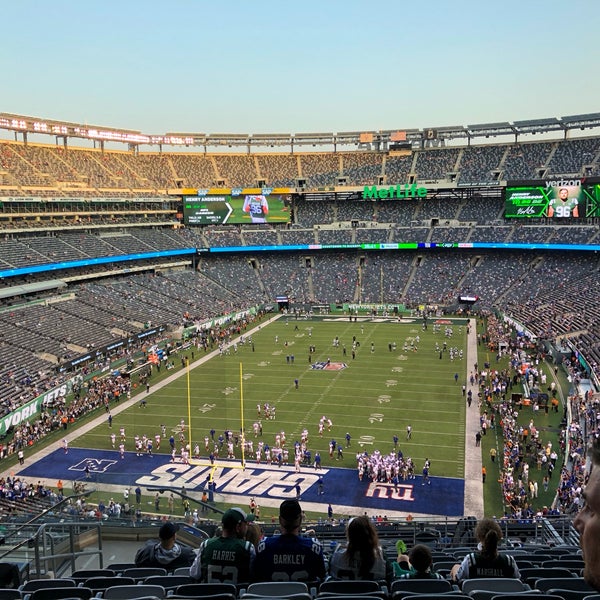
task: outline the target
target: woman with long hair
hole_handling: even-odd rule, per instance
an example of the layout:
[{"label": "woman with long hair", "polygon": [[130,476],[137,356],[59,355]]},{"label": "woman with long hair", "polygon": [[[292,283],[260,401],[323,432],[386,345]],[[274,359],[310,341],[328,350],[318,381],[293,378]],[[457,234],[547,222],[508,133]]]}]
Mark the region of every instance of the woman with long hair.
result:
[{"label": "woman with long hair", "polygon": [[350,579],[383,580],[390,581],[393,572],[391,563],[385,559],[378,537],[377,532],[370,519],[366,516],[361,516],[350,519],[346,531],[347,544],[338,546],[330,559],[329,568],[331,577],[335,579]]},{"label": "woman with long hair", "polygon": [[475,536],[478,542],[478,548],[476,552],[469,553],[460,564],[453,567],[451,574],[454,581],[460,582],[466,579],[492,577],[520,578],[520,574],[514,558],[509,555],[498,553],[498,545],[502,538],[502,531],[497,522],[492,519],[486,518],[479,521],[475,529]]}]

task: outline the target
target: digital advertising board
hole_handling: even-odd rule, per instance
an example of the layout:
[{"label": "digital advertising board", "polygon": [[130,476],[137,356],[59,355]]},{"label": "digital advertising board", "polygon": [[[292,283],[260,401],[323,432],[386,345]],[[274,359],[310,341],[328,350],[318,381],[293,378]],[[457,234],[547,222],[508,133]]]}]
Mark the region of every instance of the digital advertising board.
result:
[{"label": "digital advertising board", "polygon": [[596,217],[600,217],[600,183],[596,181],[575,178],[573,179],[564,179],[537,181],[508,182],[505,191],[505,218],[529,218],[574,219]]},{"label": "digital advertising board", "polygon": [[228,194],[214,195],[199,197],[184,197],[183,202],[183,216],[185,225],[252,224],[285,223],[290,221],[291,202],[288,195],[254,193],[235,196]]}]

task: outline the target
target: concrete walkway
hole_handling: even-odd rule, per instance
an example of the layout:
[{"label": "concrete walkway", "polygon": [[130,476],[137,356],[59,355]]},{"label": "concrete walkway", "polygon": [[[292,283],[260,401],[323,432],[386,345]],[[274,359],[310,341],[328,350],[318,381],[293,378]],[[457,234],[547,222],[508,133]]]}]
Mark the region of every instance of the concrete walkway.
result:
[{"label": "concrete walkway", "polygon": [[474,371],[474,363],[479,363],[478,356],[477,331],[477,319],[473,317],[470,321],[470,332],[468,336],[466,354],[468,367],[466,376],[467,380],[467,391],[472,390],[473,398],[471,406],[466,408],[465,445],[465,495],[464,512],[465,516],[473,516],[480,518],[484,516],[483,487],[481,472],[482,468],[482,461],[481,448],[475,446],[475,437],[480,428],[480,414],[478,404],[478,391],[477,378],[475,378],[475,385],[471,386],[468,380],[470,371]]}]

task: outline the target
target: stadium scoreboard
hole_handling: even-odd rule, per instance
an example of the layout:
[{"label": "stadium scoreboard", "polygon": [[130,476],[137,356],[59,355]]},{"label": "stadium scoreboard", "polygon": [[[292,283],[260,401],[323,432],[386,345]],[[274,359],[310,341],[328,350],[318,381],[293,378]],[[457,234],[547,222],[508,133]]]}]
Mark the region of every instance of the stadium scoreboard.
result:
[{"label": "stadium scoreboard", "polygon": [[239,188],[218,190],[183,190],[183,219],[185,225],[193,225],[252,224],[285,223],[290,221],[290,196],[287,190],[274,190],[270,188],[247,189]]},{"label": "stadium scoreboard", "polygon": [[505,218],[537,218],[570,219],[600,217],[600,178],[563,178],[543,180],[508,182],[505,191]]}]

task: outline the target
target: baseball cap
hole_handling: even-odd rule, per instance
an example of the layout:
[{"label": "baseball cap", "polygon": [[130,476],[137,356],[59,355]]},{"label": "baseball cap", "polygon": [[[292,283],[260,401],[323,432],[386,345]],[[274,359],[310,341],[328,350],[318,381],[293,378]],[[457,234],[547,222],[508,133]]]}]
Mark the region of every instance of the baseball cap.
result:
[{"label": "baseball cap", "polygon": [[238,507],[234,507],[225,511],[222,516],[222,521],[223,525],[227,528],[234,528],[238,523],[243,522],[249,522],[254,521],[254,514],[247,515],[242,509]]},{"label": "baseball cap", "polygon": [[175,523],[168,521],[161,526],[159,530],[159,538],[162,540],[166,540],[172,538],[176,533],[179,529],[179,525]]},{"label": "baseball cap", "polygon": [[296,500],[286,500],[281,503],[280,508],[280,518],[287,522],[292,522],[297,520],[301,516],[302,512],[299,502]]}]

